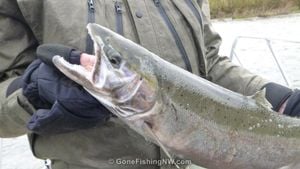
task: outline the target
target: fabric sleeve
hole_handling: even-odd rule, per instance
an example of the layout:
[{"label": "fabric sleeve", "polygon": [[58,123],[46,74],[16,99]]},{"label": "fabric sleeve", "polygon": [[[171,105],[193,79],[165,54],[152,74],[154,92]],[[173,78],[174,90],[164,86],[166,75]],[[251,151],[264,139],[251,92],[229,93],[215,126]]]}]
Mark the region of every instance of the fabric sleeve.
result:
[{"label": "fabric sleeve", "polygon": [[265,79],[261,77],[252,73],[244,68],[236,65],[231,62],[228,57],[220,56],[218,54],[221,43],[221,37],[213,29],[211,24],[209,20],[204,16],[204,40],[206,51],[207,68],[208,80],[220,85],[230,90],[240,93],[244,95],[252,95],[256,92],[262,88],[262,86],[269,82]]},{"label": "fabric sleeve", "polygon": [[16,91],[12,94],[7,97],[6,96],[6,89],[9,83],[15,79],[13,78],[9,79],[4,82],[0,83],[0,133],[0,137],[4,138],[15,137],[22,135],[27,133],[28,131],[26,127],[26,124],[34,110],[34,109],[30,104],[26,98],[22,95],[22,90],[20,89]]},{"label": "fabric sleeve", "polygon": [[207,0],[197,0],[198,5],[200,6],[203,12],[207,19],[208,17],[209,21],[211,19],[210,8],[209,1]]},{"label": "fabric sleeve", "polygon": [[27,132],[26,125],[25,125],[29,118],[30,114],[23,107],[30,107],[29,102],[27,105],[26,99],[22,94],[21,88],[7,96],[7,88],[16,77],[20,76],[28,65],[36,58],[35,54],[35,50],[38,44],[20,11],[17,4],[16,0],[0,0],[0,137],[12,137],[19,136]]}]

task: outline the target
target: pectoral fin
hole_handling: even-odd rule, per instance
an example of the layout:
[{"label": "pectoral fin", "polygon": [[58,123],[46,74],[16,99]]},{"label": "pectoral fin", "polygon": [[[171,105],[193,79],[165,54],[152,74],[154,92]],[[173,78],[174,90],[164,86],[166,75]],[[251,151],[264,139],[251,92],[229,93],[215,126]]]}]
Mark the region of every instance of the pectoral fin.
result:
[{"label": "pectoral fin", "polygon": [[[170,160],[170,161],[175,162],[175,161],[164,145],[163,145],[159,139],[152,130],[150,126],[148,125],[150,124],[144,123],[144,126],[143,126],[147,133],[153,137],[154,139],[162,149],[167,156]],[[180,167],[175,163],[173,164],[177,167],[176,168],[180,169]]]},{"label": "pectoral fin", "polygon": [[272,106],[268,101],[265,96],[266,94],[266,90],[264,89],[260,91],[259,91],[252,96],[250,97],[253,99],[259,104],[265,107],[270,109],[271,111],[272,107]]}]

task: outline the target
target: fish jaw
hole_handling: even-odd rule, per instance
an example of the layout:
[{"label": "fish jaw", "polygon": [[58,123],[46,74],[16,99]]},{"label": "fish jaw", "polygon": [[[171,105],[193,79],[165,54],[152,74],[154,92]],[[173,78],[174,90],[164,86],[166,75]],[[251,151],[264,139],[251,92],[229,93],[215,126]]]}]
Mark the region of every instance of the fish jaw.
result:
[{"label": "fish jaw", "polygon": [[[145,73],[146,72],[137,68],[141,65],[137,64],[139,58],[137,57],[126,58],[110,45],[108,36],[100,36],[101,33],[105,34],[106,30],[94,25],[88,25],[87,28],[90,36],[94,43],[94,49],[96,60],[92,70],[89,71],[79,65],[74,65],[69,63],[59,56],[55,56],[53,59],[53,63],[58,69],[72,80],[83,86],[90,94],[100,102],[115,115],[121,119],[133,129],[144,136],[154,142],[158,142],[153,137],[151,133],[147,132],[149,128],[154,124],[154,117],[157,117],[161,113],[163,106],[161,99],[161,95],[158,91],[158,81],[154,75]],[[113,56],[117,56],[121,58],[120,64],[116,67],[110,59]],[[128,43],[120,43],[121,50]],[[116,38],[112,40],[119,40]]]},{"label": "fish jaw", "polygon": [[[94,51],[96,60],[92,70],[87,70],[82,66],[69,63],[60,56],[53,56],[53,64],[63,73],[72,80],[83,86],[87,91],[105,106],[113,112],[116,116],[124,118],[147,112],[154,106],[156,98],[156,86],[141,74],[131,68],[130,62],[127,60],[109,44],[109,39],[103,38],[95,31],[95,27],[87,25],[87,29],[90,36],[94,43]],[[117,56],[120,61],[117,66],[113,58]]]}]

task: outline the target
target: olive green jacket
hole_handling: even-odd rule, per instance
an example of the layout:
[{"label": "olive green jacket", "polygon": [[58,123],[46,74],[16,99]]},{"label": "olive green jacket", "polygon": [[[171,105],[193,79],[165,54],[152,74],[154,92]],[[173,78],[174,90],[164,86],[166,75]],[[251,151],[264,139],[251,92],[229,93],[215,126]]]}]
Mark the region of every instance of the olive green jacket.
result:
[{"label": "olive green jacket", "polygon": [[[209,21],[201,10],[202,0],[116,0],[112,1],[104,0],[94,0],[94,4],[87,4],[92,0],[0,0],[0,137],[14,137],[28,133],[26,123],[34,111],[22,93],[21,89],[6,97],[6,90],[11,81],[16,77],[21,75],[25,68],[36,58],[35,53],[37,45],[45,43],[58,43],[74,47],[88,52],[86,24],[93,21],[109,28],[140,44],[164,59],[183,68],[187,68],[190,63],[191,72],[229,89],[249,96],[259,90],[266,81],[242,68],[231,63],[227,57],[222,57],[217,54],[222,40],[217,33],[213,30]],[[158,168],[152,165],[125,165],[110,164],[108,159],[159,159],[161,155],[158,147],[147,142],[119,120],[113,117],[105,124],[91,129],[78,131],[70,133],[51,136],[40,136],[33,134],[28,134],[34,155],[39,158],[44,159],[48,158],[53,160],[53,169],[94,169],[99,168],[104,169],[127,168]],[[208,5],[204,3],[203,7]]]}]

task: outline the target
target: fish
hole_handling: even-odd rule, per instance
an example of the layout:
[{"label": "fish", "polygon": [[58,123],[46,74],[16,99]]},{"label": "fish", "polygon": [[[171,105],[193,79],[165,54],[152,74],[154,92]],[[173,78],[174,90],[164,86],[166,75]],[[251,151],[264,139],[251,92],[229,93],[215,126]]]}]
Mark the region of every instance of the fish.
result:
[{"label": "fish", "polygon": [[[245,96],[229,90],[191,73],[168,62],[143,47],[103,26],[94,23],[86,25],[88,32],[94,43],[94,50],[96,61],[91,71],[79,65],[70,64],[60,56],[54,56],[52,61],[57,68],[68,77],[82,86],[93,96],[116,116],[147,140],[156,144],[161,147],[170,159],[178,158],[191,160],[193,164],[212,169],[267,169],[292,168],[298,163],[300,155],[300,119],[278,114],[272,110],[270,105],[265,98],[265,90],[261,90],[252,96]],[[183,166],[173,164],[178,168]]]}]

